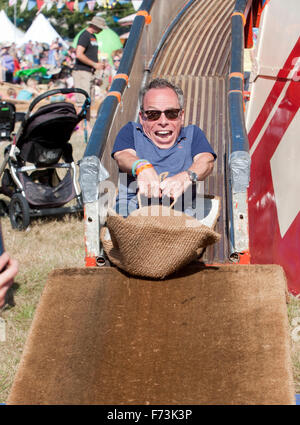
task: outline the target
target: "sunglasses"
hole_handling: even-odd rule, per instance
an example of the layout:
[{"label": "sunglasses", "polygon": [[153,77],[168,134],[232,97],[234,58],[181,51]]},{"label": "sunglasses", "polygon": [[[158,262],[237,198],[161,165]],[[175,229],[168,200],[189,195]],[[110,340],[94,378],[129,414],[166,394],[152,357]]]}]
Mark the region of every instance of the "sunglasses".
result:
[{"label": "sunglasses", "polygon": [[176,120],[179,116],[181,112],[181,109],[171,109],[163,111],[157,110],[150,110],[144,111],[142,108],[141,111],[145,118],[150,121],[154,121],[158,120],[161,116],[162,113],[165,113],[164,114],[168,120]]}]

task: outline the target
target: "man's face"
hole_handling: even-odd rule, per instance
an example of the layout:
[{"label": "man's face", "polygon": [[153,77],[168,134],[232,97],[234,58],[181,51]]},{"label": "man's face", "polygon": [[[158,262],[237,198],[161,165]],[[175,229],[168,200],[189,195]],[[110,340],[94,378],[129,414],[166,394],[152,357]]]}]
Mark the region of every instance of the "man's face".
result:
[{"label": "man's face", "polygon": [[[146,135],[153,141],[153,143],[161,148],[166,149],[172,146],[177,139],[184,122],[184,112],[181,111],[176,119],[168,119],[165,114],[161,114],[159,118],[155,121],[150,121],[141,111],[139,115],[140,122]],[[153,110],[162,111],[180,109],[177,95],[171,88],[157,88],[155,89],[151,89],[146,93],[144,97],[143,110],[146,111]]]},{"label": "man's face", "polygon": [[93,25],[90,26],[93,28],[93,32],[96,34],[100,33],[102,30],[102,29]]}]

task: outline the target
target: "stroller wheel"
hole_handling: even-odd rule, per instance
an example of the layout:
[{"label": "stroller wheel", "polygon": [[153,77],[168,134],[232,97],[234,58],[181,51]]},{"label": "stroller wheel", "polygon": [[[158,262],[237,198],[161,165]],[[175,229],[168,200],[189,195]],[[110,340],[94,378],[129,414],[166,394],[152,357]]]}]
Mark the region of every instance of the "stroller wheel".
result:
[{"label": "stroller wheel", "polygon": [[29,206],[27,200],[19,193],[15,193],[12,197],[9,206],[9,213],[11,224],[13,229],[21,230],[25,230],[29,225],[30,221]]}]

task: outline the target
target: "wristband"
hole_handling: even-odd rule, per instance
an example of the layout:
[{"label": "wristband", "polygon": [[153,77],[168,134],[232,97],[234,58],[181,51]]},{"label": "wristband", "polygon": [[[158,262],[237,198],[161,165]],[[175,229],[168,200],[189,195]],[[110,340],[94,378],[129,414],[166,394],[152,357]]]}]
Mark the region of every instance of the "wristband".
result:
[{"label": "wristband", "polygon": [[140,160],[136,160],[132,165],[132,174],[135,178],[136,176],[136,168],[139,163],[146,163],[150,162],[144,159],[138,159]]},{"label": "wristband", "polygon": [[139,159],[140,160],[136,160],[132,165],[132,174],[135,178],[136,174],[135,176],[135,170],[138,163],[139,165],[139,163],[144,161],[140,159]]},{"label": "wristband", "polygon": [[143,166],[150,163],[148,162],[150,161],[144,160],[143,161],[137,164],[135,168],[135,175],[137,175],[137,172],[140,167]]},{"label": "wristband", "polygon": [[148,164],[143,165],[136,170],[136,176],[137,176],[145,169],[149,168],[153,168],[153,165],[150,163],[146,163]]}]

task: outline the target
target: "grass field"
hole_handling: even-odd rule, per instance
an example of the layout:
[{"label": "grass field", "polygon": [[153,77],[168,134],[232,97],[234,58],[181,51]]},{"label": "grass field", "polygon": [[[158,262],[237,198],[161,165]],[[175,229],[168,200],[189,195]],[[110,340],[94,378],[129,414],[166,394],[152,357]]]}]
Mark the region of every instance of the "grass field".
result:
[{"label": "grass field", "polygon": [[[83,221],[74,216],[64,218],[60,220],[51,219],[32,223],[27,231],[23,232],[12,230],[8,216],[1,219],[6,250],[19,261],[20,270],[12,290],[13,297],[10,298],[10,303],[1,314],[6,323],[6,341],[0,343],[0,403],[5,403],[7,399],[33,317],[35,310],[49,274],[53,269],[73,267],[84,267],[84,228]],[[296,392],[300,393],[300,299],[291,296],[288,308],[289,319],[291,332],[292,356]],[[71,140],[74,148],[74,157],[76,161],[81,158],[85,148],[82,136],[75,133]]]},{"label": "grass field", "polygon": [[[19,263],[19,272],[9,296],[9,303],[2,312],[2,317],[6,323],[6,342],[0,342],[0,403],[5,403],[16,371],[33,316],[48,275],[53,269],[73,267],[84,267],[84,222],[73,214],[59,219],[54,218],[32,221],[28,229],[24,233],[12,229],[9,217],[1,217],[2,230],[5,248]],[[86,147],[82,134],[75,133],[72,138],[74,160],[78,161],[82,156]],[[1,146],[1,163],[3,155],[4,146]],[[1,195],[1,199],[8,199]]]}]

